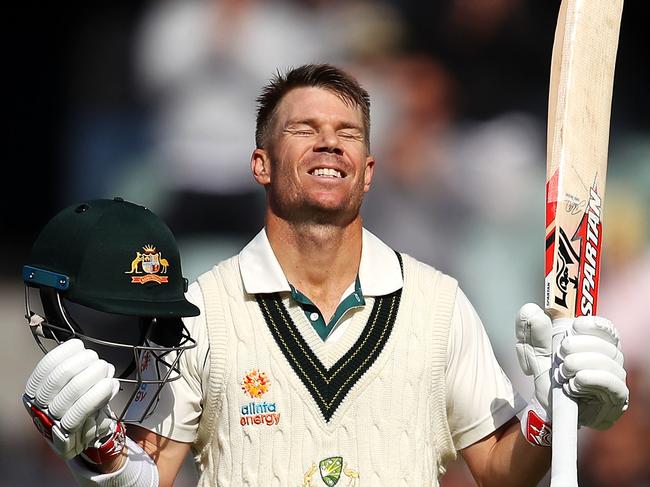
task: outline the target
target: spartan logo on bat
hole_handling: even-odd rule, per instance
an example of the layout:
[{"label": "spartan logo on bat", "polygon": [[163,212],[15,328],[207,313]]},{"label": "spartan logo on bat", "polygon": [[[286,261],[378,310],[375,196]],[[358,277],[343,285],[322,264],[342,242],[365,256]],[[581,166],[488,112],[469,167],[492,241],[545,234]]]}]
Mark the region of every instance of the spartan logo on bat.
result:
[{"label": "spartan logo on bat", "polygon": [[[559,249],[556,267],[556,284],[560,294],[556,294],[555,303],[568,309],[567,296],[571,284],[576,292],[575,308],[574,310],[575,316],[590,315],[595,313],[596,303],[595,297],[598,293],[600,269],[600,255],[602,243],[602,225],[601,214],[602,202],[595,185],[590,190],[590,194],[583,217],[571,241],[562,228],[559,229]],[[572,241],[579,241],[579,251],[575,252]],[[570,274],[569,269],[575,269],[574,274]],[[571,266],[577,263],[577,269]]]},{"label": "spartan logo on bat", "polygon": [[560,294],[556,294],[555,299],[555,303],[568,309],[567,299],[567,295],[569,291],[569,285],[572,284],[575,290],[577,287],[578,279],[577,275],[570,275],[569,271],[573,265],[578,264],[579,260],[579,256],[573,247],[570,240],[562,228],[559,228],[558,256],[556,264],[556,288]]},{"label": "spartan logo on bat", "polygon": [[580,240],[580,254],[582,258],[579,267],[579,279],[577,285],[577,290],[575,316],[596,314],[596,297],[598,293],[600,269],[600,257],[602,242],[602,202],[595,184],[590,190],[590,196],[587,208],[574,238]]}]

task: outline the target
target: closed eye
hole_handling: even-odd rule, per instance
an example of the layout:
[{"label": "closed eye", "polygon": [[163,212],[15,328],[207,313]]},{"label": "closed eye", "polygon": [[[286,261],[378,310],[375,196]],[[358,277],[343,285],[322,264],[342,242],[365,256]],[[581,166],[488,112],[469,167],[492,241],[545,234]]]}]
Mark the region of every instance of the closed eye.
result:
[{"label": "closed eye", "polygon": [[303,136],[310,136],[315,134],[315,131],[312,129],[285,129],[284,132],[290,134],[290,135]]},{"label": "closed eye", "polygon": [[347,140],[362,140],[362,136],[360,133],[354,132],[344,131],[346,132],[339,132],[338,135],[339,137],[344,139]]}]

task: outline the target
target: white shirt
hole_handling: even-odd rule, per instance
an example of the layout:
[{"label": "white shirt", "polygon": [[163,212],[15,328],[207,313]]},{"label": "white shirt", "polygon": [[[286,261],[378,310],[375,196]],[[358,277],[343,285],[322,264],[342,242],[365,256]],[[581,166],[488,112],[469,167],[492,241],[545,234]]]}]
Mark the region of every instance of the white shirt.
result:
[{"label": "white shirt", "polygon": [[[455,303],[449,337],[446,377],[447,383],[447,415],[453,441],[457,450],[467,447],[491,433],[524,408],[526,403],[516,392],[495,358],[490,342],[479,317],[464,293],[459,288]],[[200,384],[207,381],[209,368],[207,364],[209,347],[204,320],[204,306],[201,291],[197,283],[193,283],[189,289],[187,298],[202,310],[199,316],[185,319],[186,326],[197,342],[197,347],[185,352],[183,378],[173,382],[161,392],[160,403],[152,415],[143,422],[142,426],[164,436],[183,442],[193,442],[196,437],[204,394]],[[359,271],[359,278],[364,297],[379,296],[392,293],[403,286],[402,274],[395,252],[365,228],[362,237],[362,250]],[[291,289],[267,239],[263,229],[239,254],[239,264],[245,290],[249,294],[283,292],[290,293]],[[351,317],[345,313],[327,340],[328,344],[344,335]],[[354,287],[353,282],[341,299],[348,295]]]}]

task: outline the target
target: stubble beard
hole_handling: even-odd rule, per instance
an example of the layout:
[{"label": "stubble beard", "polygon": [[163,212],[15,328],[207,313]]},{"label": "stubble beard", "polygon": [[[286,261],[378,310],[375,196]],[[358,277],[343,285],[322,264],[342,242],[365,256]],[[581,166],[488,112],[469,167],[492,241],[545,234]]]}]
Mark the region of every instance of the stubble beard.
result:
[{"label": "stubble beard", "polygon": [[[282,184],[272,184],[267,187],[267,203],[272,213],[292,226],[307,227],[311,226],[326,227],[345,227],[359,217],[361,207],[364,195],[364,184],[365,178],[362,176],[353,188],[349,198],[342,201],[337,205],[328,206],[310,197],[299,184],[292,182],[290,178]],[[281,159],[276,152],[276,148],[272,145],[268,148],[271,159],[271,165],[277,168]]]},{"label": "stubble beard", "polygon": [[318,226],[345,227],[354,221],[359,215],[364,193],[362,179],[355,187],[349,198],[336,205],[328,206],[311,198],[303,192],[301,188],[291,188],[283,189],[273,185],[269,187],[267,197],[271,211],[278,217],[294,226]]}]

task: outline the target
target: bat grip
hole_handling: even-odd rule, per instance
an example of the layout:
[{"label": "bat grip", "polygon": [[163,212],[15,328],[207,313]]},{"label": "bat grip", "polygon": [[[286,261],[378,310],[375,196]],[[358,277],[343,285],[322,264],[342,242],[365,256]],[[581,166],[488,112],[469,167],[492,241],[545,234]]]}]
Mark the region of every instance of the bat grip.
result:
[{"label": "bat grip", "polygon": [[[552,416],[553,429],[551,475],[551,487],[577,487],[577,440],[578,418],[578,404],[563,392],[562,385],[554,378],[558,377],[558,362],[556,358],[553,362]],[[554,321],[553,332],[553,343],[554,357],[556,357],[561,341],[573,320],[569,319],[562,319]]]}]

